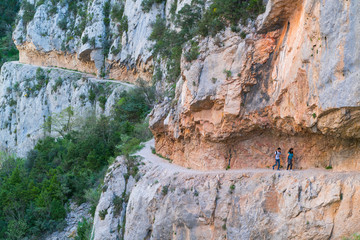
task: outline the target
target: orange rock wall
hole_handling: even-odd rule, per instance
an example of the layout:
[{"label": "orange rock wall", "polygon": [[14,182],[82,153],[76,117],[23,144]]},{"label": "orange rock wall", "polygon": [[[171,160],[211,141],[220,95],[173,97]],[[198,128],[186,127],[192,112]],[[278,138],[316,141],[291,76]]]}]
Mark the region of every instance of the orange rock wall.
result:
[{"label": "orange rock wall", "polygon": [[[329,48],[330,35],[325,35],[327,25],[327,21],[342,21],[331,19],[324,19],[325,12],[331,7],[344,16],[342,27],[349,23],[346,17],[351,9],[348,2],[338,3],[342,7],[330,6],[315,0],[309,0],[298,3],[284,15],[284,4],[296,3],[291,1],[273,0],[271,10],[260,27],[262,34],[254,32],[243,41],[230,32],[224,32],[223,48],[212,48],[211,42],[202,42],[200,58],[188,65],[183,59],[182,68],[182,79],[178,82],[176,104],[163,118],[159,117],[158,110],[154,109],[152,128],[156,141],[156,150],[161,154],[172,159],[178,164],[197,169],[224,169],[229,163],[232,168],[261,167],[270,167],[274,162],[273,153],[277,147],[281,147],[285,153],[291,147],[295,148],[296,161],[295,166],[299,168],[325,167],[330,165],[339,170],[347,170],[360,169],[360,154],[357,148],[359,141],[359,108],[350,97],[343,100],[334,95],[324,93],[324,89],[335,93],[341,97],[350,93],[345,85],[340,87],[330,79],[341,82],[345,80],[344,48],[346,41],[341,38],[332,39],[337,49]],[[216,64],[232,72],[231,76],[220,75],[215,72],[220,68]],[[327,66],[337,61],[335,69]],[[218,78],[203,77],[217,74]],[[210,67],[206,66],[212,61],[216,63]],[[287,16],[286,20],[279,16]],[[328,80],[323,78],[333,76]],[[329,59],[326,55],[332,54]]]},{"label": "orange rock wall", "polygon": [[[63,52],[52,51],[44,53],[36,49],[36,47],[31,43],[25,43],[27,44],[18,45],[17,47],[19,51],[19,63],[50,67],[57,67],[75,70],[99,76],[101,75],[100,69],[95,66],[95,62],[91,60],[89,56],[81,58],[75,53],[75,54]],[[153,72],[152,60],[150,60],[146,63],[144,63],[139,60],[136,66],[126,66],[116,62],[106,61],[107,69],[106,75],[111,79],[134,83],[139,78],[149,81],[151,80]],[[95,51],[102,51],[101,50],[92,50]]]}]

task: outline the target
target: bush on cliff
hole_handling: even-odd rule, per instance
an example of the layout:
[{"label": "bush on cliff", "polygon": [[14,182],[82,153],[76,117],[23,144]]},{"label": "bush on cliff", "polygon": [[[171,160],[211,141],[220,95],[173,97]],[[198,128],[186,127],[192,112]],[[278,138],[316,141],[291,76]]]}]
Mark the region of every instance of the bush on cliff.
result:
[{"label": "bush on cliff", "polygon": [[18,11],[20,7],[20,1],[16,0],[0,0],[0,68],[4,62],[18,60],[18,51],[14,44],[12,40],[12,36],[11,35],[15,20]]},{"label": "bush on cliff", "polygon": [[[1,155],[0,184],[0,239],[21,239],[26,236],[35,239],[47,232],[61,229],[64,225],[68,200],[72,199],[80,203],[90,200],[95,208],[102,179],[108,166],[109,159],[120,154],[129,154],[135,151],[141,141],[148,140],[151,136],[144,120],[152,106],[153,96],[151,88],[145,87],[140,87],[121,94],[120,98],[111,116],[97,118],[93,116],[83,120],[85,124],[74,126],[63,131],[63,137],[47,137],[39,141],[33,150],[29,152],[26,159],[22,159],[6,154]],[[87,234],[83,228],[82,235]],[[50,130],[47,125],[46,131]],[[84,226],[88,224],[84,222]]]},{"label": "bush on cliff", "polygon": [[[235,32],[240,32],[237,26],[240,20],[244,23],[249,18],[253,19],[265,10],[261,0],[215,0],[207,9],[203,0],[192,0],[190,4],[185,4],[174,17],[174,24],[177,28],[177,30],[168,29],[166,21],[162,16],[158,16],[152,26],[152,32],[148,40],[154,40],[153,54],[163,59],[167,60],[167,80],[170,82],[176,82],[180,74],[180,62],[183,49],[186,43],[193,39],[195,36],[199,36],[205,37],[209,35],[214,36],[226,27],[230,25]],[[192,44],[189,52],[185,53],[186,61],[194,61],[199,55],[198,49]]]}]

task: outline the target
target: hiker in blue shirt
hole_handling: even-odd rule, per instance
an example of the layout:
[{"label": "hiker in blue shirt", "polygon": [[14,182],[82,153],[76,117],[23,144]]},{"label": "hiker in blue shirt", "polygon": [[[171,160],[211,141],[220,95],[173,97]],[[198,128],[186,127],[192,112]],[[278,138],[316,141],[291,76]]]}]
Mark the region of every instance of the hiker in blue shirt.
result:
[{"label": "hiker in blue shirt", "polygon": [[293,152],[293,148],[290,148],[289,152],[288,153],[288,157],[287,161],[288,160],[287,169],[288,171],[290,166],[290,170],[292,170],[292,166],[293,166],[292,162],[293,156],[294,155]]},{"label": "hiker in blue shirt", "polygon": [[275,167],[278,166],[278,169],[276,170],[280,170],[280,161],[281,149],[280,146],[277,150],[276,152],[275,150],[275,161],[276,161],[272,168],[273,168],[273,171]]}]

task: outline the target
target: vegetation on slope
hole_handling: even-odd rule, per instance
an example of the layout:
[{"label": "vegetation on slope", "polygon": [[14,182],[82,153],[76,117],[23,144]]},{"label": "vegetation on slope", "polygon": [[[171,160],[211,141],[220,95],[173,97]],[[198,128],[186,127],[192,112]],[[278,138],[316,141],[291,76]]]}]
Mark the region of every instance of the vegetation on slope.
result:
[{"label": "vegetation on slope", "polygon": [[[0,239],[21,239],[26,236],[30,238],[36,238],[44,234],[44,232],[62,229],[65,225],[64,219],[67,212],[68,201],[71,199],[79,203],[87,201],[93,203],[92,210],[93,215],[102,188],[101,182],[108,166],[117,155],[128,155],[139,149],[140,142],[147,140],[151,137],[145,118],[151,109],[154,96],[153,88],[143,86],[122,93],[116,105],[111,116],[91,117],[85,119],[82,126],[72,124],[69,128],[69,121],[75,123],[71,108],[66,109],[61,115],[62,121],[51,119],[53,123],[64,122],[63,131],[63,137],[47,137],[38,142],[34,150],[30,151],[26,159],[21,159],[14,156],[5,154],[1,155],[2,167],[0,171]],[[78,228],[85,228],[81,231],[84,235],[89,224],[84,224]],[[44,127],[49,130],[49,123]]]},{"label": "vegetation on slope", "polygon": [[[180,61],[183,48],[186,43],[190,42],[191,46],[190,50],[183,54],[188,62],[197,59],[199,54],[198,50],[197,41],[193,38],[197,36],[204,37],[211,36],[213,37],[222,30],[229,26],[235,32],[239,31],[238,24],[240,20],[243,24],[248,19],[253,19],[265,10],[261,0],[214,0],[207,9],[203,0],[192,0],[191,5],[187,4],[177,13],[175,13],[177,2],[176,0],[171,8],[173,16],[173,21],[178,30],[173,30],[168,27],[165,19],[159,15],[153,25],[153,29],[149,39],[154,41],[153,54],[163,59],[167,60],[167,80],[170,82],[175,82],[180,74]],[[161,3],[157,1],[144,1],[148,4],[143,6],[144,11],[150,10],[149,4]]]},{"label": "vegetation on slope", "polygon": [[4,62],[9,61],[18,60],[18,51],[13,43],[11,35],[13,28],[17,12],[18,12],[20,5],[18,0],[0,0],[0,68]]}]

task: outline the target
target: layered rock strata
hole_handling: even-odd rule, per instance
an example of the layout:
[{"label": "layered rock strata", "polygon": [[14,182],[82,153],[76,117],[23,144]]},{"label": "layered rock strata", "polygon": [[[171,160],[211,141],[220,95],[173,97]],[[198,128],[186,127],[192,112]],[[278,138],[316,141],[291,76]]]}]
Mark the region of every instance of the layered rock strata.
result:
[{"label": "layered rock strata", "polygon": [[358,1],[328,1],[308,0],[304,1],[270,0],[267,4],[266,12],[258,18],[255,25],[243,29],[248,34],[244,40],[240,34],[227,31],[220,33],[214,38],[203,39],[200,43],[200,57],[189,64],[183,58],[181,77],[177,84],[176,98],[170,102],[165,102],[157,106],[153,112],[150,123],[156,140],[156,151],[184,166],[199,169],[215,169],[253,167],[264,167],[272,165],[274,152],[277,147],[282,147],[285,154],[290,147],[295,148],[296,168],[321,167],[331,166],[337,169],[360,169],[359,136],[359,118],[360,88],[358,77],[360,68],[357,43],[359,39],[359,16],[356,11],[360,6]]},{"label": "layered rock strata", "polygon": [[155,21],[157,14],[164,14],[164,4],[155,4],[150,12],[144,12],[142,6],[142,0],[130,1],[99,0],[89,1],[63,1],[59,2],[47,0],[43,1],[40,5],[34,1],[28,0],[34,10],[34,17],[28,23],[24,19],[24,11],[30,10],[22,8],[19,14],[19,18],[13,36],[16,45],[19,50],[21,63],[34,64],[43,66],[62,67],[81,71],[128,82],[134,82],[139,78],[150,80],[153,73],[153,63],[150,48],[152,44],[148,39],[152,31],[151,24]]}]

